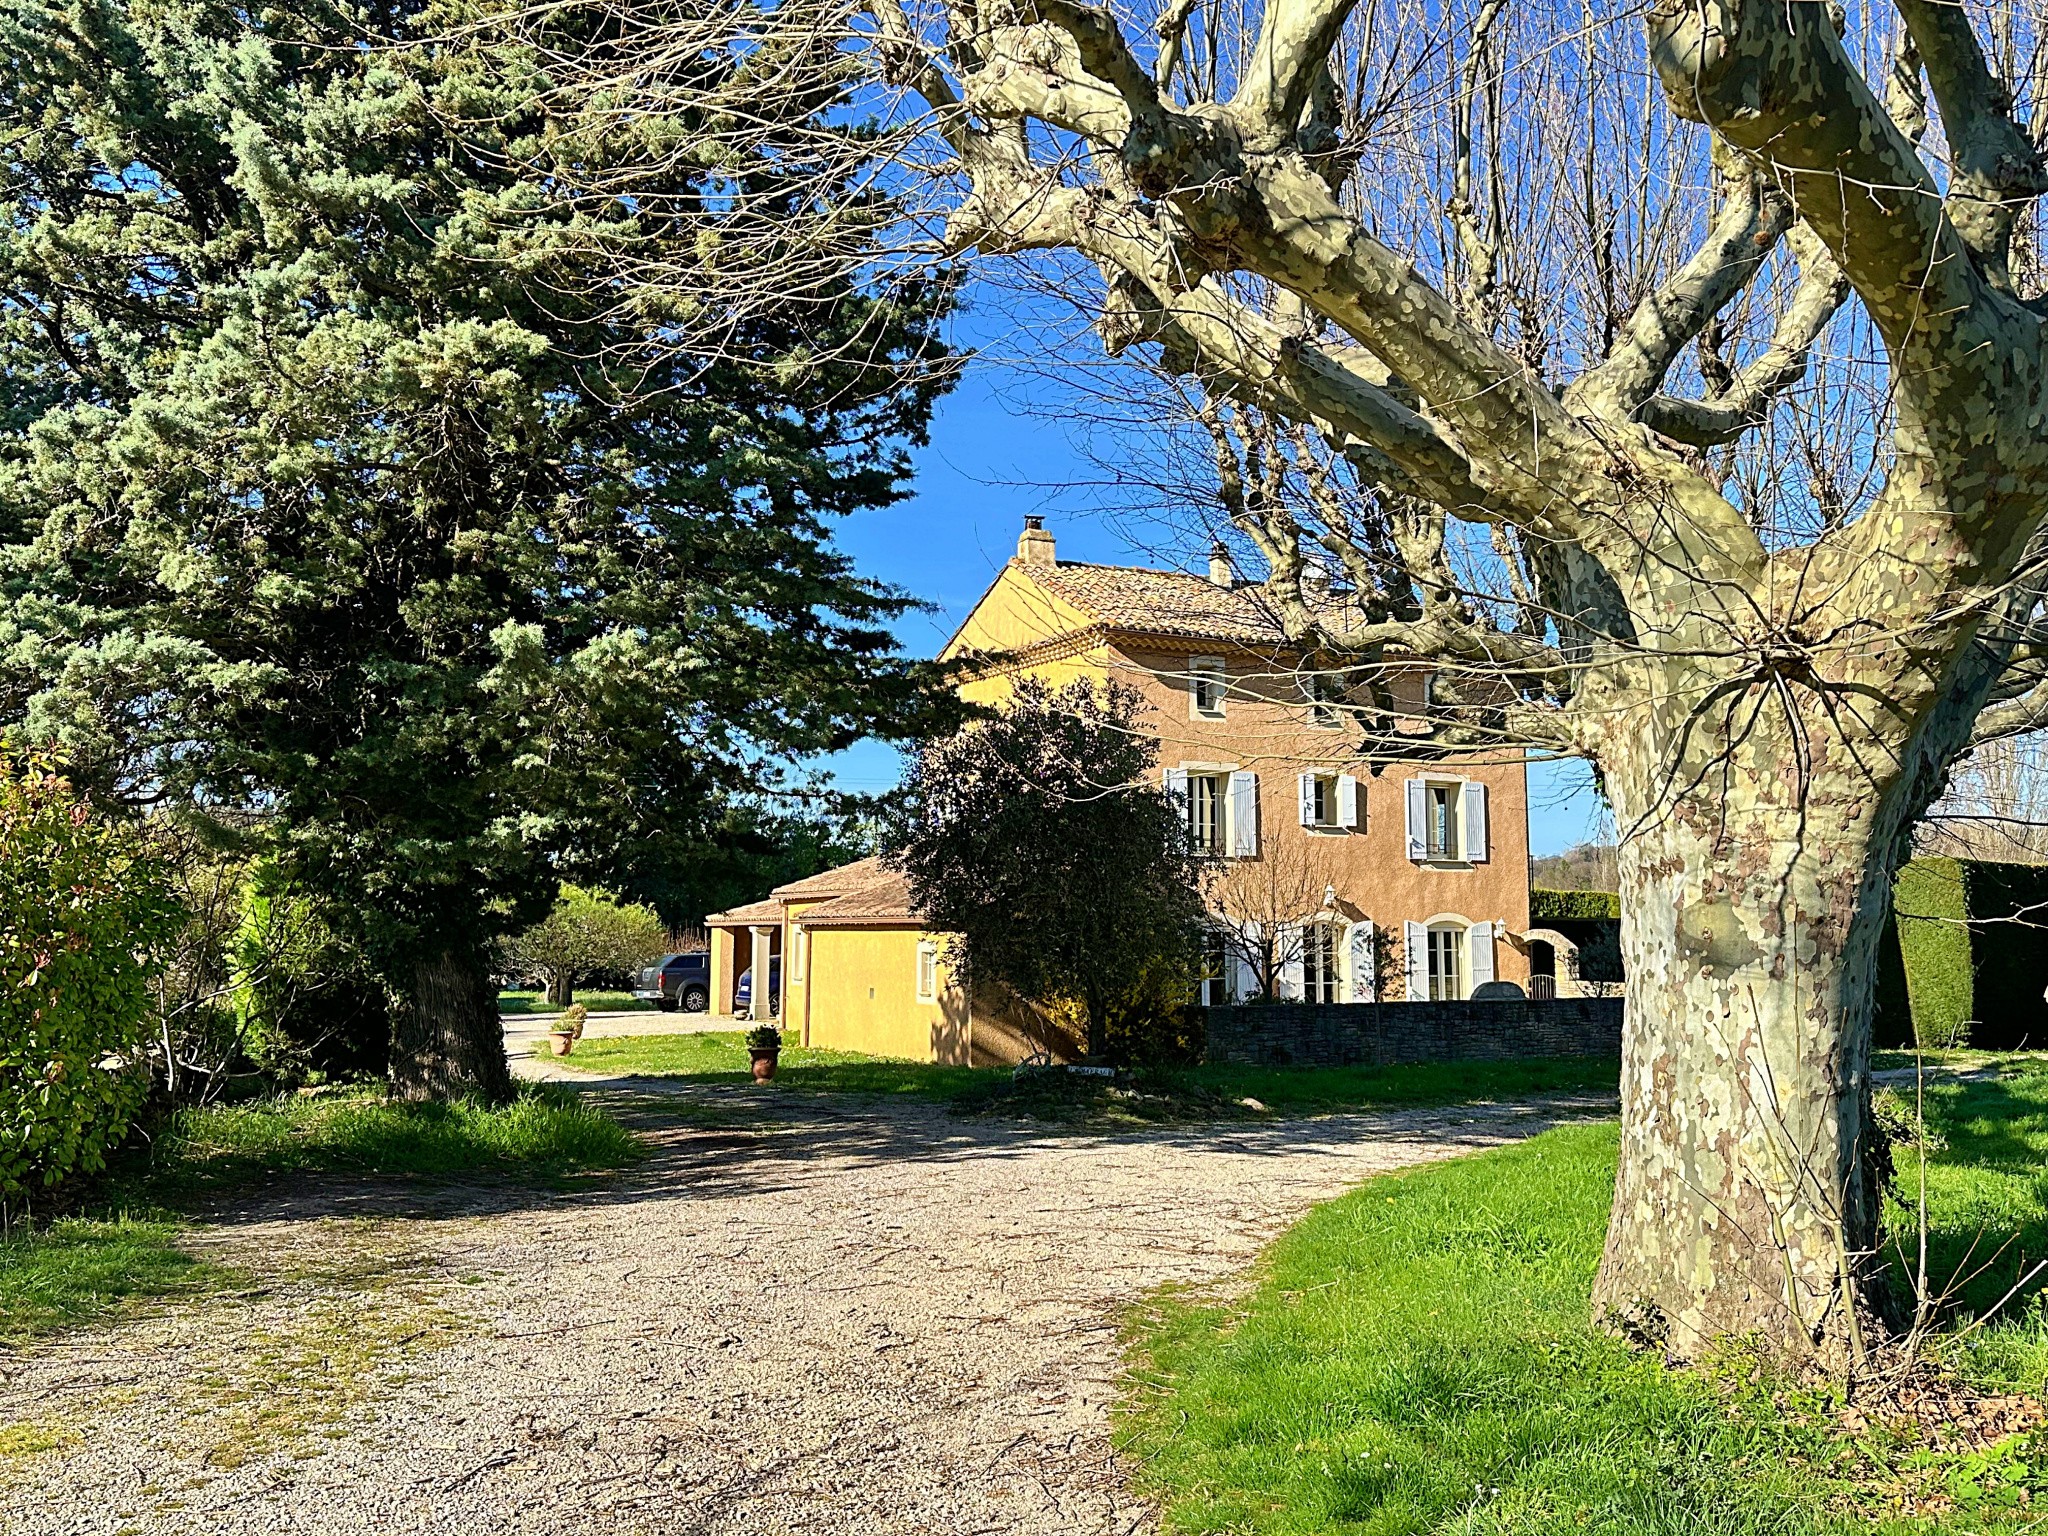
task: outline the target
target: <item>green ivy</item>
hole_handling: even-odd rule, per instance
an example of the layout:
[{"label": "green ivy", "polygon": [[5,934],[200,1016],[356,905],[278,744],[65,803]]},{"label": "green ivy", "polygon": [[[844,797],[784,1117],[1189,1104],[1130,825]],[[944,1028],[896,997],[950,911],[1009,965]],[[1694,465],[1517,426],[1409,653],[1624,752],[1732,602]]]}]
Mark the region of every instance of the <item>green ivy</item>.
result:
[{"label": "green ivy", "polygon": [[148,950],[171,932],[177,911],[161,871],[141,853],[133,829],[80,796],[47,757],[0,748],[0,1208],[11,1207],[71,1176],[100,1170],[108,1150],[120,1141],[149,1088],[142,1043],[149,977]]}]

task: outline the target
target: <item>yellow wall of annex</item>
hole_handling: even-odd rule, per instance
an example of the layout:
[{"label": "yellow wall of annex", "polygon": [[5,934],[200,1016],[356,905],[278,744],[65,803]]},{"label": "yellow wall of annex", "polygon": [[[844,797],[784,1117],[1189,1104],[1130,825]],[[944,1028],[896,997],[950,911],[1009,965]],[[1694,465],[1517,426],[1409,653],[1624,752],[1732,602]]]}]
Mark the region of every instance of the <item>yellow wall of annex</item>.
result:
[{"label": "yellow wall of annex", "polygon": [[805,1039],[814,1047],[928,1061],[965,1060],[968,1043],[968,1015],[964,997],[952,984],[941,951],[936,1002],[919,1001],[916,994],[918,946],[925,934],[914,928],[823,928],[810,931],[808,940]]}]

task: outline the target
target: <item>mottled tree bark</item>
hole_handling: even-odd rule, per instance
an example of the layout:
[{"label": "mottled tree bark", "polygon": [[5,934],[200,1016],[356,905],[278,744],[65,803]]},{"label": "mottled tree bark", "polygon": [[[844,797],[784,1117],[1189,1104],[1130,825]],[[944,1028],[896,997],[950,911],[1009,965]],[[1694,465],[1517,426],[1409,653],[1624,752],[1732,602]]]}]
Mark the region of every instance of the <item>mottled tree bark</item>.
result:
[{"label": "mottled tree bark", "polygon": [[[1840,8],[1775,0],[1655,0],[1642,14],[1646,55],[1672,114],[1712,134],[1715,201],[1692,256],[1644,274],[1650,289],[1598,358],[1560,387],[1504,344],[1495,289],[1502,226],[1473,211],[1473,81],[1501,66],[1485,33],[1499,7],[1478,7],[1453,110],[1458,161],[1447,212],[1464,257],[1433,284],[1415,254],[1388,245],[1410,222],[1385,191],[1352,180],[1375,146],[1344,143],[1343,82],[1367,79],[1352,0],[1264,0],[1244,17],[1247,63],[1231,78],[1176,76],[1175,12],[1151,69],[1113,11],[1077,0],[1039,0],[1018,11],[948,5],[943,30],[894,0],[870,0],[884,69],[923,96],[971,192],[952,211],[952,242],[1007,253],[1073,250],[1104,274],[1101,337],[1112,351],[1144,346],[1204,397],[1226,519],[1265,561],[1264,601],[1311,669],[1364,679],[1363,750],[1386,757],[1534,745],[1597,765],[1621,829],[1628,1010],[1621,1167],[1596,1306],[1622,1329],[1684,1357],[1729,1334],[1833,1364],[1853,1360],[1884,1312],[1876,1253],[1880,1194],[1867,1114],[1870,987],[1891,877],[1908,830],[1972,735],[2048,726],[2048,348],[2039,283],[2011,260],[2014,218],[2048,191],[2048,167],[1957,6],[1898,0],[1912,40],[1881,102],[1844,39]],[[1833,316],[1853,299],[1883,341],[1888,367],[1881,486],[1849,506],[1780,521],[1697,450],[1737,443],[1782,406]],[[1763,346],[1721,360],[1713,336],[1783,244],[1799,271]],[[1485,523],[1510,579],[1481,612],[1447,552],[1447,522]],[[1371,678],[1421,664],[1435,669],[1427,739],[1371,693]],[[1931,92],[1950,144],[1951,175],[1938,177],[1919,152]],[[1304,572],[1335,560],[1351,583],[1346,606],[1305,591]],[[1307,488],[1291,506],[1275,465],[1289,444]],[[1339,464],[1363,487],[1355,500],[1321,504]],[[1693,388],[1679,362],[1697,343],[1717,359]]]},{"label": "mottled tree bark", "polygon": [[509,1100],[513,1091],[491,975],[482,955],[449,945],[418,956],[412,967],[412,989],[392,1011],[390,1081],[393,1096],[408,1100],[441,1100],[466,1096],[494,1103]]}]

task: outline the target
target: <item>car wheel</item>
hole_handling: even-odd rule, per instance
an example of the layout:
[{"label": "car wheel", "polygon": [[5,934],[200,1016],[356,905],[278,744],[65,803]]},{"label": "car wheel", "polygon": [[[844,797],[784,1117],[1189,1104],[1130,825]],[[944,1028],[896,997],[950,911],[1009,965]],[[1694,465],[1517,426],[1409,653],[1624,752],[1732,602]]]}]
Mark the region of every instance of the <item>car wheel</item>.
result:
[{"label": "car wheel", "polygon": [[687,1011],[704,1011],[708,1006],[708,989],[702,986],[692,986],[685,989],[681,995],[681,1007]]}]

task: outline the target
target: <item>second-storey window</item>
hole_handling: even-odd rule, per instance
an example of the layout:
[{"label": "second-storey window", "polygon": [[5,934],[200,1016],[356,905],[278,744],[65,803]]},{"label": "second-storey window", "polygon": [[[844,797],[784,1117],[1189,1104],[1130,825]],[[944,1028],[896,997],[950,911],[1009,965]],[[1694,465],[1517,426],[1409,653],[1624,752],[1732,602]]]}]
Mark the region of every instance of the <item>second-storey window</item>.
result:
[{"label": "second-storey window", "polygon": [[938,989],[937,974],[937,945],[931,941],[921,941],[917,947],[916,997],[919,1002],[936,1002]]},{"label": "second-storey window", "polygon": [[1198,851],[1210,855],[1220,855],[1229,851],[1227,839],[1229,788],[1229,775],[1225,773],[1189,773],[1187,781],[1187,813],[1191,837]]},{"label": "second-storey window", "polygon": [[1427,852],[1430,859],[1447,860],[1460,857],[1462,850],[1458,818],[1462,785],[1450,784],[1431,784],[1428,789],[1427,814]]}]

